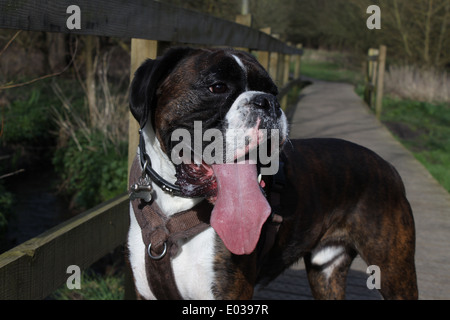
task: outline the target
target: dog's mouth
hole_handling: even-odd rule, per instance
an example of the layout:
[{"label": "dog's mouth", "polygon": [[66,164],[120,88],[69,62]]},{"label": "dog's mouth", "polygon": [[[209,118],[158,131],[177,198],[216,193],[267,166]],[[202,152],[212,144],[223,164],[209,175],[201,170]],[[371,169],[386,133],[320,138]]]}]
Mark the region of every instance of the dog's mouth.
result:
[{"label": "dog's mouth", "polygon": [[261,190],[264,185],[264,181],[258,182],[258,165],[256,161],[245,159],[253,148],[257,148],[262,141],[256,140],[254,144],[250,143],[240,149],[236,149],[233,161],[219,164],[195,163],[187,164],[183,163],[176,166],[176,183],[185,195],[193,197],[204,197],[214,205],[210,221],[211,225],[227,247],[233,254],[242,255],[252,253],[258,243],[263,225],[271,213],[271,208]]}]

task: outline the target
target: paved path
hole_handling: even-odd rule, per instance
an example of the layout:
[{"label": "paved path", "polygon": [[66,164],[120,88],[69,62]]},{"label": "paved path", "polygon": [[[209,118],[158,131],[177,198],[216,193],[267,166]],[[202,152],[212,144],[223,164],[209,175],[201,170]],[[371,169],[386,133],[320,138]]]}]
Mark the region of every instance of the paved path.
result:
[{"label": "paved path", "polygon": [[[420,299],[450,299],[450,195],[428,172],[390,133],[373,115],[359,97],[355,94],[351,85],[340,83],[314,81],[314,83],[302,90],[302,97],[292,117],[290,138],[334,137],[348,140],[372,149],[396,167],[402,177],[406,187],[407,195],[413,209],[416,226],[416,264]],[[255,299],[312,299],[303,264],[302,262],[287,271],[267,287],[259,289],[255,294]],[[365,274],[366,264],[358,257],[352,265],[347,286],[347,299],[380,299],[378,292],[366,288],[367,275]]]}]

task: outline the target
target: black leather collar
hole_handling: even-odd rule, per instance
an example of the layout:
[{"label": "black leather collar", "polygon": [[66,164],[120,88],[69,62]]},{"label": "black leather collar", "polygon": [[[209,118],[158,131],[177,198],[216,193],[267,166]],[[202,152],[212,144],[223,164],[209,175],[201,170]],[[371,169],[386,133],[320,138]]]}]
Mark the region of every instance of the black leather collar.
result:
[{"label": "black leather collar", "polygon": [[142,133],[142,129],[139,130],[140,138],[139,143],[140,159],[141,167],[145,169],[145,172],[151,181],[153,182],[163,190],[173,196],[188,198],[193,198],[183,194],[180,187],[176,185],[169,182],[163,178],[152,168],[150,156],[146,153],[145,144],[144,138]]}]

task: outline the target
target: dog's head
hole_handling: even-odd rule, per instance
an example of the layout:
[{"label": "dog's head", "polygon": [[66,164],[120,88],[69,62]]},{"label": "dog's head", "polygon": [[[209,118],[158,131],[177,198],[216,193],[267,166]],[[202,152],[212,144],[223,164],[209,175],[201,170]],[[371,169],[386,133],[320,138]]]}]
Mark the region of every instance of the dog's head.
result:
[{"label": "dog's head", "polygon": [[[277,88],[268,74],[252,55],[244,52],[227,49],[208,49],[174,48],[156,60],[146,60],[136,72],[131,86],[130,101],[131,112],[141,126],[151,125],[162,149],[175,165],[177,182],[185,195],[206,197],[215,205],[211,218],[211,224],[231,251],[238,254],[250,253],[256,245],[262,225],[270,213],[270,208],[259,190],[257,170],[270,167],[273,175],[277,170],[278,158],[277,153],[287,137],[287,120],[276,98]],[[253,236],[236,236],[236,228],[240,229],[239,233],[258,233]],[[248,244],[235,244],[236,240]]]}]

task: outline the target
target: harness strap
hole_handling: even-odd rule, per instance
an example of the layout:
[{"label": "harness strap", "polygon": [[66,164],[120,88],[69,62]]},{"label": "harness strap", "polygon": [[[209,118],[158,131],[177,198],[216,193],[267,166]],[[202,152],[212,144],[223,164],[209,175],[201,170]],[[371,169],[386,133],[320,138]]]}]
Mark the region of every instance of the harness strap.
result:
[{"label": "harness strap", "polygon": [[277,213],[279,213],[282,211],[281,206],[281,195],[286,184],[286,181],[284,171],[284,162],[280,162],[280,167],[278,172],[273,176],[265,177],[265,181],[267,189],[267,192],[266,192],[268,200],[272,209],[272,213],[266,222],[264,226],[263,232],[261,233],[263,244],[260,250],[258,258],[258,262],[262,263],[264,259],[272,248],[275,242],[276,236],[278,232],[283,221],[283,217]]},{"label": "harness strap", "polygon": [[[206,201],[202,201],[191,209],[177,213],[170,217],[166,217],[161,211],[155,201],[147,203],[140,199],[136,199],[131,201],[136,218],[141,230],[143,241],[146,247],[145,259],[147,279],[148,279],[150,288],[157,299],[166,300],[180,300],[182,297],[178,290],[172,268],[171,259],[178,252],[178,242],[181,240],[186,240],[208,228],[212,205]],[[130,173],[130,184],[135,183],[141,175],[141,167],[138,159],[136,158],[132,166]]]}]

